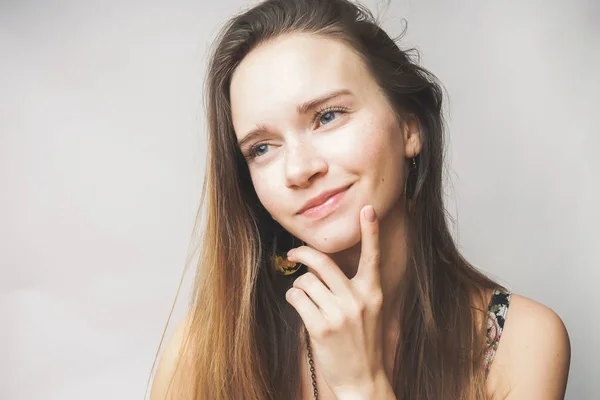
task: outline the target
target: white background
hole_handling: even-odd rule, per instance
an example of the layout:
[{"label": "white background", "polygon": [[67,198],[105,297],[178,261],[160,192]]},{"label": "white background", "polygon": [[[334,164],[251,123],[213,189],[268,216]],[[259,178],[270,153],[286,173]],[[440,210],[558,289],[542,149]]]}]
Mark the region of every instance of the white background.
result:
[{"label": "white background", "polygon": [[[183,268],[202,182],[205,154],[202,84],[208,46],[224,19],[248,3],[241,0],[216,1],[98,0],[0,0],[0,398],[10,400],[35,399],[141,399],[153,359]],[[600,1],[538,1],[394,0],[383,25],[393,36],[401,32],[401,17],[409,21],[404,46],[419,46],[423,65],[437,74],[447,88],[450,137],[448,207],[457,220],[454,229],[467,258],[515,290],[548,305],[562,315],[573,343],[568,399],[594,399],[600,391],[599,301],[600,237],[600,125],[598,121],[600,56]],[[175,321],[182,317],[189,296],[186,283],[175,313]]]}]

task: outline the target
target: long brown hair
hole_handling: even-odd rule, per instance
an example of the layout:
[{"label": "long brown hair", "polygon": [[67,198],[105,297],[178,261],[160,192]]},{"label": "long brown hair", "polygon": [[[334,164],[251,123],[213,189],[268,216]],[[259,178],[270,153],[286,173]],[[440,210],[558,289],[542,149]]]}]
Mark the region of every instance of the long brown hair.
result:
[{"label": "long brown hair", "polygon": [[403,50],[382,30],[374,17],[366,8],[345,0],[267,0],[230,20],[220,34],[209,64],[206,93],[208,124],[208,159],[198,226],[203,235],[187,338],[182,348],[182,358],[171,388],[176,398],[211,400],[249,399],[274,400],[299,398],[301,393],[299,339],[300,317],[283,297],[292,280],[275,274],[269,266],[270,249],[278,226],[262,206],[253,188],[246,162],[239,151],[231,118],[229,87],[233,72],[245,56],[259,44],[283,34],[296,32],[311,33],[343,41],[359,54],[381,87],[400,119],[409,115],[416,117],[421,127],[422,143],[414,196],[414,211],[407,216],[409,235],[407,272],[403,281],[400,307],[401,333],[397,343],[392,385],[398,399],[484,399],[483,357],[485,344],[485,294],[498,285],[479,272],[461,256],[449,231],[443,200],[444,121],[442,111],[443,90],[436,77],[419,65],[414,50]]}]

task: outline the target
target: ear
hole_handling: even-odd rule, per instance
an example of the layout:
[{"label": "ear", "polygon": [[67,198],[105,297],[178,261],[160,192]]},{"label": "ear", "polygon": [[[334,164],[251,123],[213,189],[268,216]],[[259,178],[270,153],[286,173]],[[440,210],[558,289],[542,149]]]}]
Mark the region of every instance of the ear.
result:
[{"label": "ear", "polygon": [[416,156],[421,152],[422,146],[422,136],[418,119],[414,116],[408,116],[405,120],[403,124],[403,130],[405,149],[405,154],[406,158],[412,158]]}]

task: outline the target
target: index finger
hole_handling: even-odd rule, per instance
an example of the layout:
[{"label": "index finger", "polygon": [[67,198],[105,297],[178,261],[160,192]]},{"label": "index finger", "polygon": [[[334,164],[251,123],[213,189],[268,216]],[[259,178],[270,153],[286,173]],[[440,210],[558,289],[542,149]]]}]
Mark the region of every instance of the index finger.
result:
[{"label": "index finger", "polygon": [[361,209],[360,215],[361,233],[361,254],[357,272],[352,281],[362,281],[371,288],[381,288],[380,273],[380,258],[379,235],[379,225],[376,213],[372,205],[367,205]]}]

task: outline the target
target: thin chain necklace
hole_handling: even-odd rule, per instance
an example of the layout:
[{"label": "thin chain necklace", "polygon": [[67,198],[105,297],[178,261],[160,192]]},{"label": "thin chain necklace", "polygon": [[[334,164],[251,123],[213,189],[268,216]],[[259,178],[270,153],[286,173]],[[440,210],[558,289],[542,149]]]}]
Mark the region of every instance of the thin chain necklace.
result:
[{"label": "thin chain necklace", "polygon": [[314,400],[318,400],[318,392],[315,372],[314,363],[311,350],[309,333],[308,332],[306,326],[305,327],[305,334],[308,357],[310,369],[311,378],[314,394]]}]

